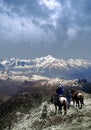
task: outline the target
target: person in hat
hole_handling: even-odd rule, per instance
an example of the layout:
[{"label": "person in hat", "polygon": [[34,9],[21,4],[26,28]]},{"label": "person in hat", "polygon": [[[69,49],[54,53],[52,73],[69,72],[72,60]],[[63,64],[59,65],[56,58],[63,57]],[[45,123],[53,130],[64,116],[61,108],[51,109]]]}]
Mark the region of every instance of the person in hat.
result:
[{"label": "person in hat", "polygon": [[58,97],[65,95],[64,94],[64,86],[61,84],[60,84],[56,91]]}]

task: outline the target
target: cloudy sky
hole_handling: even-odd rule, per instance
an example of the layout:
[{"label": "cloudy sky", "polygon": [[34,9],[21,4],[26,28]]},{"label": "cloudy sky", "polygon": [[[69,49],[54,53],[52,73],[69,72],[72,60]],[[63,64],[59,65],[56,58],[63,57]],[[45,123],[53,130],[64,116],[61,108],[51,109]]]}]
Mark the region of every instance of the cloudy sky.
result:
[{"label": "cloudy sky", "polygon": [[22,59],[29,58],[27,59],[32,58],[50,55],[54,56],[54,57],[66,59],[70,58],[74,58],[74,59],[78,58],[91,60],[91,0],[0,0],[0,57],[2,58],[11,57],[24,58]]}]

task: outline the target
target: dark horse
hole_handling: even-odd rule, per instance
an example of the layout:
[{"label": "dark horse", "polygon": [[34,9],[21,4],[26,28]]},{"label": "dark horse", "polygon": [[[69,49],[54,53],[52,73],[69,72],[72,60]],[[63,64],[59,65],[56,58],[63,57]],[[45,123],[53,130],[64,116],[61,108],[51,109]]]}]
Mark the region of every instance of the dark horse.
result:
[{"label": "dark horse", "polygon": [[71,90],[72,97],[73,105],[74,107],[76,101],[76,108],[77,106],[80,110],[82,107],[83,104],[84,106],[84,96],[82,92],[80,91]]},{"label": "dark horse", "polygon": [[[52,95],[54,96],[51,96],[51,102],[54,104],[55,108],[55,114],[57,114],[57,110],[58,110],[58,114],[60,111],[62,115],[62,108],[64,108],[64,116],[67,112],[67,107],[68,103],[67,105],[67,99],[64,97],[57,97],[56,95]],[[57,108],[58,108],[59,109],[57,109]]]}]

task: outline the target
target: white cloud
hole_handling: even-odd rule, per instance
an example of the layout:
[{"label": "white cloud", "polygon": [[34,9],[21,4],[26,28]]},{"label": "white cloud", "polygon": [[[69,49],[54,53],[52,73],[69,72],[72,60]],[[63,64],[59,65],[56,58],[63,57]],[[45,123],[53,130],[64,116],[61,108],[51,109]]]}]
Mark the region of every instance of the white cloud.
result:
[{"label": "white cloud", "polygon": [[31,46],[47,46],[54,43],[55,41],[55,35],[51,30],[46,32],[43,28],[41,28],[38,26],[32,23],[32,22],[31,18],[21,17],[17,16],[19,15],[13,14],[13,17],[3,14],[0,14],[0,27],[1,29],[0,34],[0,38],[2,43],[9,43],[9,42],[13,44],[23,44],[21,43],[29,44]]},{"label": "white cloud", "polygon": [[71,8],[71,4],[70,0],[65,1],[67,2],[67,7],[70,9]]},{"label": "white cloud", "polygon": [[74,44],[74,40],[77,40],[79,37],[79,32],[83,30],[80,29],[82,28],[76,25],[70,25],[70,27],[68,27],[67,32],[67,37],[64,41],[63,46],[63,48],[67,48],[69,45]]},{"label": "white cloud", "polygon": [[78,29],[75,27],[69,27],[67,31],[68,38],[71,39],[75,39],[77,36]]},{"label": "white cloud", "polygon": [[45,5],[45,6],[49,8],[47,9],[54,10],[60,8],[61,8],[61,3],[60,5],[59,1],[55,0],[41,0],[39,1],[40,5]]},{"label": "white cloud", "polygon": [[46,21],[48,22],[44,22],[52,25],[55,27],[56,27],[58,19],[59,19],[61,15],[62,7],[60,3],[58,2],[60,1],[54,0],[39,0],[39,4],[42,6],[44,6],[48,8],[50,10],[54,12],[49,12],[49,17]]}]

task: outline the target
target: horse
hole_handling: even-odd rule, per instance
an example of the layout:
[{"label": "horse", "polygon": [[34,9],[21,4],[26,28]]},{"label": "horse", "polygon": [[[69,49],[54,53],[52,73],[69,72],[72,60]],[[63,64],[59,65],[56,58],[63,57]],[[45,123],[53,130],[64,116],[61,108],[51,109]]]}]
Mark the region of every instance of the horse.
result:
[{"label": "horse", "polygon": [[76,101],[76,108],[77,106],[80,110],[84,104],[84,96],[82,92],[80,91],[71,90],[72,97],[73,105],[74,107]]},{"label": "horse", "polygon": [[[64,110],[64,115],[66,115],[67,111],[67,104],[68,106],[67,99],[66,98],[62,96],[58,97],[57,95],[53,95],[52,97],[51,95],[51,102],[54,104],[55,108],[55,113],[56,115],[58,110],[58,114],[60,112],[62,116],[62,107]],[[58,108],[58,109],[57,110],[57,108]]]}]

